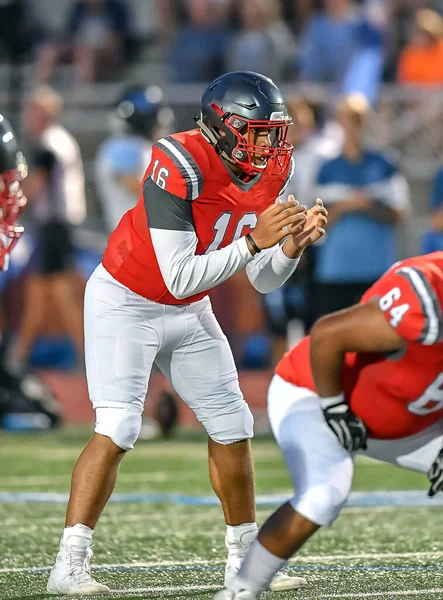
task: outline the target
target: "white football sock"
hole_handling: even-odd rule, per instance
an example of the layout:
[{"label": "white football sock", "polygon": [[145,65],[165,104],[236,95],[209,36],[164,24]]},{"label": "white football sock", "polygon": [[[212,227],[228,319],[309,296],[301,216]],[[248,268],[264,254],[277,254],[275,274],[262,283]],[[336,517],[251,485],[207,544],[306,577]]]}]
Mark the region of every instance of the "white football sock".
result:
[{"label": "white football sock", "polygon": [[256,523],[246,523],[236,526],[226,525],[227,537],[227,541],[232,544],[236,544],[237,543],[247,545],[251,544],[256,537],[258,533],[258,527]]},{"label": "white football sock", "polygon": [[78,523],[71,527],[69,526],[64,529],[62,540],[65,542],[67,537],[75,536],[77,542],[80,541],[80,545],[90,544],[94,531],[90,528],[80,523]]},{"label": "white football sock", "polygon": [[264,548],[257,539],[251,545],[242,564],[239,572],[234,581],[235,588],[231,591],[237,591],[244,589],[255,594],[257,594],[267,589],[271,581],[278,571],[285,565],[287,561],[274,555]]}]

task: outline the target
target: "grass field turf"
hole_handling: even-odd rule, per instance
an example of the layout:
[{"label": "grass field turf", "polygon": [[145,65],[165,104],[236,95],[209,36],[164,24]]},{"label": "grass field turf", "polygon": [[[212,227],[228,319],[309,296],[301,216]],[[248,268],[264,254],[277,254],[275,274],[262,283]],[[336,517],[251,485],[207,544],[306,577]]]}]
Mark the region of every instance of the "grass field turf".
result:
[{"label": "grass field turf", "polygon": [[[292,571],[307,578],[310,587],[297,592],[265,594],[266,600],[297,599],[303,600],[351,598],[416,598],[434,600],[443,598],[443,508],[346,508],[333,528],[322,530],[289,566]],[[132,599],[189,598],[209,600],[222,585],[225,553],[223,545],[224,527],[220,509],[216,507],[165,503],[115,503],[108,506],[96,531],[93,563],[97,579],[112,587],[114,600]],[[64,504],[17,503],[0,503],[0,598],[19,600],[49,598],[45,591],[49,568],[53,562],[63,524]],[[195,496],[210,494],[204,439],[179,438],[170,441],[140,442],[123,463],[116,493],[176,493]],[[76,431],[52,435],[34,436],[1,436],[0,492],[68,492],[72,466],[87,438]],[[356,470],[354,490],[388,490],[427,489],[426,477],[374,462],[360,461]],[[254,440],[253,449],[256,465],[257,493],[264,494],[290,492],[290,483],[278,449],[271,439]],[[258,517],[261,523],[273,508],[259,508]]]}]

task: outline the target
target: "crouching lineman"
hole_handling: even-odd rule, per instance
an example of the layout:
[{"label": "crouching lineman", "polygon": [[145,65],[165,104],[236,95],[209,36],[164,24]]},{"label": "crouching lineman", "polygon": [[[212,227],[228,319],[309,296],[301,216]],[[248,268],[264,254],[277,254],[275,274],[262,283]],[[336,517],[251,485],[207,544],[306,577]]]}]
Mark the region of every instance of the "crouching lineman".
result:
[{"label": "crouching lineman", "polygon": [[263,526],[247,554],[238,574],[225,590],[216,595],[216,600],[255,600],[268,586],[273,576],[321,526],[330,526],[338,516],[350,493],[353,476],[353,457],[356,452],[415,471],[427,473],[430,482],[429,497],[443,489],[443,251],[398,262],[366,292],[358,305],[322,318],[313,328],[310,335],[283,357],[277,368],[268,392],[268,404],[271,426],[285,458],[295,489],[294,497],[274,513]]},{"label": "crouching lineman", "polygon": [[[245,267],[250,281],[263,294],[281,286],[294,271],[304,248],[323,235],[327,214],[320,200],[309,212],[290,197],[287,202],[274,203],[283,192],[293,170],[292,147],[285,139],[291,122],[282,95],[271,79],[255,73],[235,72],[219,77],[205,91],[196,129],[162,138],[153,147],[151,162],[144,177],[138,204],[126,213],[111,236],[102,263],[88,281],[85,298],[86,367],[90,398],[96,411],[95,433],[75,465],[65,527],[55,565],[50,576],[47,591],[62,594],[83,594],[110,591],[91,577],[89,567],[93,530],[113,490],[121,460],[137,441],[152,366],[155,362],[183,400],[187,402],[208,433],[210,479],[222,505],[227,526],[226,539],[228,558],[225,579],[227,585],[238,570],[248,546],[256,537],[254,479],[249,439],[253,436],[253,418],[239,388],[238,377],[229,345],[213,314],[207,292]],[[300,579],[278,574],[272,583],[273,589],[291,589],[300,586]]]}]

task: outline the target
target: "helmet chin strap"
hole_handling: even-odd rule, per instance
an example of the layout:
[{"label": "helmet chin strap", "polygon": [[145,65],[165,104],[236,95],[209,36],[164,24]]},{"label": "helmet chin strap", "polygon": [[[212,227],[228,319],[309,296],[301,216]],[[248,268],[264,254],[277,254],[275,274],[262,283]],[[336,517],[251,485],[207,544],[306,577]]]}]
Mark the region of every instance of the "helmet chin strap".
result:
[{"label": "helmet chin strap", "polygon": [[229,156],[225,151],[220,149],[218,145],[218,140],[214,134],[204,123],[200,118],[194,117],[195,122],[199,127],[202,133],[202,134],[209,143],[214,146],[221,157],[232,164],[237,165],[236,161]]}]

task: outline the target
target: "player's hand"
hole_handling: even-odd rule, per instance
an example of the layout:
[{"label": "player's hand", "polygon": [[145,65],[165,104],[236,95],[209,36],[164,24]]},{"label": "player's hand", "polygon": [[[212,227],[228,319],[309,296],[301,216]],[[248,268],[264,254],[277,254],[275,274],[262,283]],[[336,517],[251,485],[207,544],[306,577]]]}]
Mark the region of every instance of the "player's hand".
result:
[{"label": "player's hand", "polygon": [[428,472],[428,477],[431,483],[431,486],[428,493],[428,497],[433,497],[436,493],[443,490],[443,448],[439,453],[436,459]]},{"label": "player's hand", "polygon": [[250,235],[259,249],[265,249],[274,246],[288,235],[288,229],[293,228],[303,228],[307,220],[307,207],[298,205],[293,196],[289,196],[289,201],[282,203],[274,203],[269,207],[259,216],[257,224],[254,230]]},{"label": "player's hand", "polygon": [[[317,199],[315,205],[307,211],[307,218],[302,227],[293,225],[290,229],[292,234],[285,243],[285,254],[291,244],[292,247],[292,253],[300,254],[306,246],[313,244],[325,234],[325,228],[327,224],[327,218],[328,212],[324,206],[321,199]],[[293,199],[293,196],[288,197]]]},{"label": "player's hand", "polygon": [[324,417],[328,425],[336,436],[341,444],[347,451],[352,453],[361,450],[366,450],[367,446],[367,429],[363,421],[352,412],[347,404],[339,397],[333,398],[322,398],[321,405],[322,403]]}]

